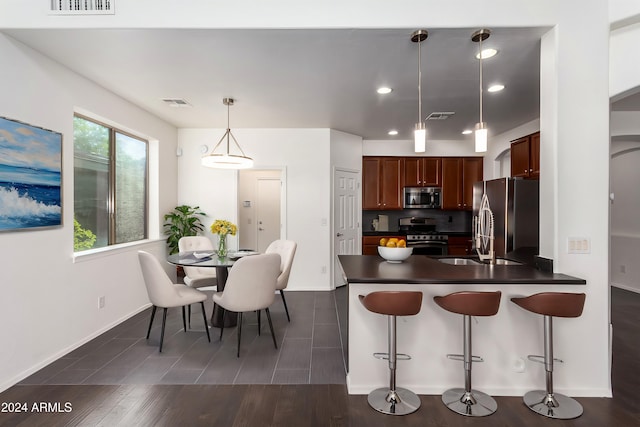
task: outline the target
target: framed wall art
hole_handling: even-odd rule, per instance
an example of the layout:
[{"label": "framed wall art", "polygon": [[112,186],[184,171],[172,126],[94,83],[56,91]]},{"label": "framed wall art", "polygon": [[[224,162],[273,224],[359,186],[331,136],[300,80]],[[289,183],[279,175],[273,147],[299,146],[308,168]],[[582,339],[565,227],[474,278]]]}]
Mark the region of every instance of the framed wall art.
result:
[{"label": "framed wall art", "polygon": [[62,134],[6,118],[0,117],[0,231],[20,230],[47,227],[62,226],[62,187],[61,176],[62,154]]}]

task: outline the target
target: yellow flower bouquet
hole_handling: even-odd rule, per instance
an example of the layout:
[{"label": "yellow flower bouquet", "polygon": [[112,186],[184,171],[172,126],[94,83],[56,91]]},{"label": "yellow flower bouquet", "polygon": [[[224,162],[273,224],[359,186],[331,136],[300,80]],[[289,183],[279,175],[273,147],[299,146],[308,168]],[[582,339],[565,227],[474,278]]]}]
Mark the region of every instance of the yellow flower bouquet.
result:
[{"label": "yellow flower bouquet", "polygon": [[237,231],[237,226],[229,221],[225,220],[215,220],[211,225],[210,229],[213,234],[218,234],[219,238],[218,246],[217,255],[222,258],[226,257],[228,252],[227,249],[227,234],[236,235]]},{"label": "yellow flower bouquet", "polygon": [[237,232],[237,226],[229,221],[225,220],[215,220],[211,225],[210,229],[213,234],[224,235],[230,234],[235,236]]}]

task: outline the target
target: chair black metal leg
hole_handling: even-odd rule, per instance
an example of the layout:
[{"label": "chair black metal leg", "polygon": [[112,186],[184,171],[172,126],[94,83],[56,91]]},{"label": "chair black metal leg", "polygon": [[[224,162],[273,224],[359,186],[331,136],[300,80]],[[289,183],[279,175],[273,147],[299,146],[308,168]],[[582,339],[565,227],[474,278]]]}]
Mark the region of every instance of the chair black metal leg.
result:
[{"label": "chair black metal leg", "polygon": [[260,310],[256,310],[257,317],[258,329],[258,335],[262,334],[261,333],[261,312]]},{"label": "chair black metal leg", "polygon": [[201,308],[204,322],[204,326],[207,336],[209,342],[211,342],[209,330],[206,317],[205,310],[204,302],[201,302]]},{"label": "chair black metal leg", "polygon": [[150,333],[152,326],[153,321],[155,316],[157,307],[154,305],[153,304],[151,316],[149,324],[148,331],[146,337],[146,339],[149,339]]},{"label": "chair black metal leg", "polygon": [[242,321],[242,312],[238,313],[238,329],[237,348],[237,357],[239,358],[240,345],[241,341]]},{"label": "chair black metal leg", "polygon": [[220,335],[219,339],[221,342],[222,338],[224,329],[225,318],[226,314],[226,310],[221,306],[219,306],[219,309],[222,310],[221,320],[220,329]]},{"label": "chair black metal leg", "polygon": [[186,323],[186,317],[185,312],[186,314],[185,307],[186,306],[182,306],[182,310],[183,326],[185,334],[187,330]]},{"label": "chair black metal leg", "polygon": [[286,302],[283,290],[279,290],[283,303],[288,321],[290,322],[290,318]]},{"label": "chair black metal leg", "polygon": [[159,352],[161,352],[162,351],[163,341],[165,329],[166,320],[167,312],[167,308],[164,308],[163,311],[163,317],[161,331],[160,344],[159,348]]},{"label": "chair black metal leg", "polygon": [[189,329],[191,329],[191,305],[189,305],[187,310],[188,314],[187,318],[188,322]]},{"label": "chair black metal leg", "polygon": [[274,345],[276,349],[278,348],[277,345],[276,339],[272,323],[269,309],[267,308],[265,308],[265,310],[267,317],[269,325],[271,332]]}]

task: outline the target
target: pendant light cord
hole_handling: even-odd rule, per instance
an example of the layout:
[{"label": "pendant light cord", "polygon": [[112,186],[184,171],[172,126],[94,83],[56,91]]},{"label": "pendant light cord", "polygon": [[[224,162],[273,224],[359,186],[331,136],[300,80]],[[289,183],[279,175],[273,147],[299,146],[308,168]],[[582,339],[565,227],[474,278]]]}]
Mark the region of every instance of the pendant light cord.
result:
[{"label": "pendant light cord", "polygon": [[482,40],[483,40],[482,36],[480,36],[479,41],[479,82],[480,88],[479,86],[480,96],[480,123],[484,122],[483,121],[483,78],[482,59],[483,61],[482,54]]},{"label": "pendant light cord", "polygon": [[226,151],[227,155],[229,154],[230,150],[230,144],[229,137],[231,133],[230,128],[230,103],[227,103],[227,119],[226,142],[227,148],[226,146]]},{"label": "pendant light cord", "polygon": [[418,81],[419,103],[419,115],[418,122],[421,122],[422,113],[421,110],[421,100],[422,102],[421,90],[421,41],[418,41]]}]

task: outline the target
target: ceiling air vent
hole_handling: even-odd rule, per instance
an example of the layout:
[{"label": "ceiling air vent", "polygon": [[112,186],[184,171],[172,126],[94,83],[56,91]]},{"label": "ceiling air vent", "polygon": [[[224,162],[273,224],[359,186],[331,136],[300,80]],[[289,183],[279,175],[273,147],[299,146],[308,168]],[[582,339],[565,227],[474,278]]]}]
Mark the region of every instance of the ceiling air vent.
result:
[{"label": "ceiling air vent", "polygon": [[114,7],[114,0],[51,0],[51,14],[62,15],[85,15],[108,14],[115,14]]},{"label": "ceiling air vent", "polygon": [[164,102],[168,105],[172,107],[191,107],[191,103],[190,105],[186,100],[182,99],[170,98],[165,98],[161,100]]},{"label": "ceiling air vent", "polygon": [[433,112],[427,116],[425,120],[445,120],[455,114],[455,112]]}]

